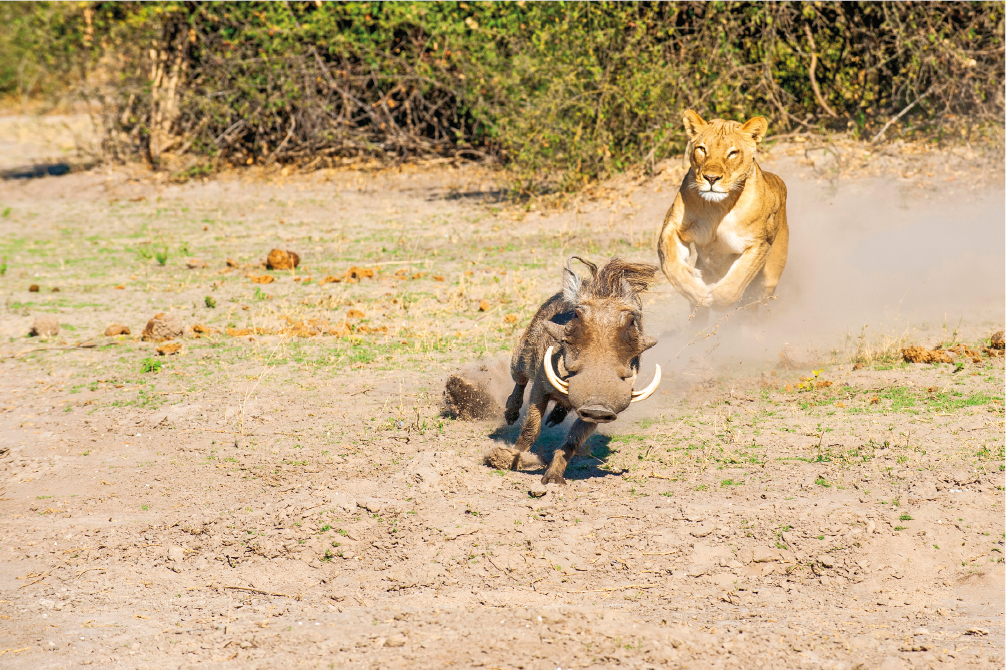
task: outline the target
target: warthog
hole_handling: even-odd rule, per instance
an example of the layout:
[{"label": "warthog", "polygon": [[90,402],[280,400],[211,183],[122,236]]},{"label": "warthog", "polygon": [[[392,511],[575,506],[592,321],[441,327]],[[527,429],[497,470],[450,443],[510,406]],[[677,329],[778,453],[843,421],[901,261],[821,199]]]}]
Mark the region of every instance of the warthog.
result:
[{"label": "warthog", "polygon": [[[639,369],[641,353],[655,345],[657,340],[643,333],[640,294],[655,280],[658,268],[652,265],[612,259],[600,268],[574,255],[563,270],[563,289],[542,305],[526,329],[511,359],[511,373],[515,386],[506,404],[505,418],[510,425],[517,421],[527,383],[531,382],[530,405],[518,441],[513,449],[498,447],[489,456],[489,463],[513,469],[540,461],[526,453],[540,434],[542,417],[550,399],[556,402],[546,425],[558,425],[572,409],[579,415],[570,430],[563,446],[555,451],[541,483],[565,483],[564,471],[573,454],[586,455],[581,449],[598,424],[612,421],[633,402],[644,400],[655,391],[660,381],[660,369],[657,365],[652,382],[640,392],[633,389]],[[584,280],[569,267],[574,258],[586,265],[593,278]]]}]

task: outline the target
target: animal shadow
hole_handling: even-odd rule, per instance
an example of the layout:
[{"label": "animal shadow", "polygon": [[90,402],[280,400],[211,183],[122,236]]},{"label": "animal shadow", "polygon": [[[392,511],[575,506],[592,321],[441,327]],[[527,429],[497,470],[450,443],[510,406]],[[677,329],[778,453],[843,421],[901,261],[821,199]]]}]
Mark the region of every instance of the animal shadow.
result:
[{"label": "animal shadow", "polygon": [[[627,472],[627,469],[614,470],[608,467],[606,461],[614,452],[610,445],[612,439],[608,436],[595,433],[586,442],[590,456],[574,456],[566,469],[565,476],[566,480],[583,480],[613,476],[619,476]],[[542,429],[540,436],[530,451],[541,459],[547,465],[534,469],[528,468],[521,471],[533,473],[544,473],[554,451],[562,446],[569,429],[569,420],[555,427]],[[493,440],[511,446],[515,444],[519,436],[522,422],[518,421],[512,426],[503,425],[494,430],[489,436]]]}]

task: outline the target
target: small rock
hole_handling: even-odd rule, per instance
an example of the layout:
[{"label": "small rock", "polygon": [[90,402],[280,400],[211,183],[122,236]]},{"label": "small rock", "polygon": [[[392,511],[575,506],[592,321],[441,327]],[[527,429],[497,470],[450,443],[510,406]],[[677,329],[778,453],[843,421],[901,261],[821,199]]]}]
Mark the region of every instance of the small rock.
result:
[{"label": "small rock", "polygon": [[916,629],[913,633],[913,635],[929,635],[930,633],[927,628],[921,627]]},{"label": "small rock", "polygon": [[1006,346],[1006,334],[1003,330],[999,330],[991,335],[990,340],[990,348],[992,349],[1003,350]]},{"label": "small rock", "polygon": [[830,556],[825,554],[818,557],[818,561],[822,566],[826,568],[830,568],[834,567],[835,563],[834,559]]},{"label": "small rock", "polygon": [[389,647],[402,647],[406,644],[406,640],[405,636],[398,634],[392,634],[384,641],[384,646]]},{"label": "small rock", "polygon": [[541,609],[537,613],[543,623],[550,625],[556,625],[565,623],[566,617],[560,612],[556,610],[546,609]]},{"label": "small rock", "polygon": [[104,332],[104,336],[130,335],[131,331],[129,327],[124,325],[118,324],[113,324],[108,326]]},{"label": "small rock", "polygon": [[872,534],[876,532],[876,524],[873,520],[867,521],[866,530],[866,534]]},{"label": "small rock", "polygon": [[953,358],[948,352],[941,350],[928,350],[924,346],[914,345],[903,349],[902,348],[901,353],[905,362],[912,363],[953,363]]},{"label": "small rock", "polygon": [[159,355],[164,356],[178,354],[182,349],[182,343],[171,342],[170,343],[166,343],[156,348],[156,351]]},{"label": "small rock", "polygon": [[884,658],[876,668],[878,670],[908,670],[909,666],[905,661],[900,658],[893,656],[889,656]]},{"label": "small rock", "polygon": [[370,512],[374,514],[378,513],[383,509],[383,505],[379,501],[373,500],[368,500],[366,501],[361,501],[357,502],[357,506]]},{"label": "small rock", "polygon": [[541,498],[545,496],[548,492],[547,486],[539,481],[536,481],[530,485],[528,492],[529,495],[534,498]]},{"label": "small rock", "polygon": [[47,640],[43,645],[44,649],[48,651],[52,651],[57,650],[59,646],[57,642],[53,640]]},{"label": "small rock", "polygon": [[272,249],[269,254],[266,261],[266,265],[268,269],[277,270],[288,270],[298,267],[300,259],[299,255],[294,252],[277,249]]},{"label": "small rock", "polygon": [[989,635],[989,630],[984,628],[976,627],[971,627],[966,630],[965,634],[974,636],[983,637]]},{"label": "small rock", "polygon": [[690,577],[695,578],[701,577],[707,573],[709,568],[705,566],[693,566],[688,569],[686,574]]},{"label": "small rock", "polygon": [[758,547],[754,549],[752,561],[756,563],[771,562],[777,560],[777,553],[774,549],[763,547]]},{"label": "small rock", "polygon": [[141,339],[145,341],[161,342],[182,337],[184,333],[184,326],[178,317],[164,313],[158,313],[146,323]]},{"label": "small rock", "polygon": [[179,546],[172,546],[168,548],[168,556],[169,560],[176,562],[182,562],[184,558],[184,549]]},{"label": "small rock", "polygon": [[60,325],[58,317],[51,315],[40,315],[35,317],[30,333],[32,336],[49,337],[57,335],[60,330]]}]

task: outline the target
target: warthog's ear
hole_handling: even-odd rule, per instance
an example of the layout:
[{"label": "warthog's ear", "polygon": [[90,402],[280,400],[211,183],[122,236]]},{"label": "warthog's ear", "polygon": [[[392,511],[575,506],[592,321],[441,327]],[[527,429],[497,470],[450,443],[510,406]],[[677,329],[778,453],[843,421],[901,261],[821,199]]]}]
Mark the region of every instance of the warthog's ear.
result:
[{"label": "warthog's ear", "polygon": [[768,122],[764,117],[758,116],[749,120],[741,126],[741,131],[751,137],[756,144],[760,143],[765,137],[768,127]]},{"label": "warthog's ear", "polygon": [[689,138],[689,140],[693,139],[707,124],[697,113],[689,109],[683,112],[683,121],[684,127]]},{"label": "warthog's ear", "polygon": [[653,337],[645,335],[642,335],[639,339],[639,347],[640,345],[639,354],[651,348],[657,344],[657,339]]},{"label": "warthog's ear", "polygon": [[577,274],[567,267],[563,272],[563,296],[566,301],[571,304],[576,304],[579,299],[579,292],[581,284],[581,279]]},{"label": "warthog's ear", "polygon": [[549,321],[545,321],[544,326],[547,333],[558,342],[562,341],[565,335],[565,326]]}]

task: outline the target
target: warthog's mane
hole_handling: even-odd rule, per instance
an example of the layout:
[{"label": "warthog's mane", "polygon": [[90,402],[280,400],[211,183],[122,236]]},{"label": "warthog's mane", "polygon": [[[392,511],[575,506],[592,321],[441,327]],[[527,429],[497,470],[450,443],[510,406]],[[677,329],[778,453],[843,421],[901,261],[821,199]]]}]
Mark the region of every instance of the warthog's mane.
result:
[{"label": "warthog's mane", "polygon": [[[626,261],[616,257],[611,259],[598,269],[596,265],[573,255],[570,262],[575,258],[586,264],[594,277],[590,280],[582,283],[567,262],[567,280],[576,277],[576,289],[574,293],[579,298],[591,297],[596,298],[634,298],[636,294],[646,291],[657,278],[658,267],[650,264]],[[582,287],[583,295],[579,294]]]}]

